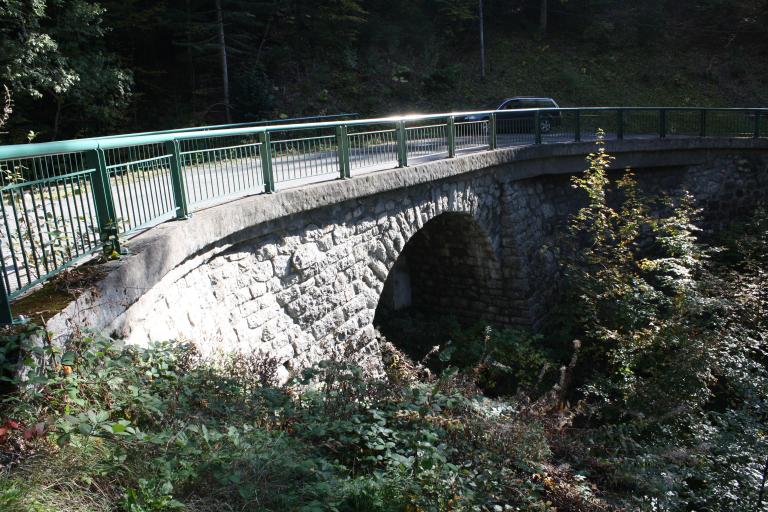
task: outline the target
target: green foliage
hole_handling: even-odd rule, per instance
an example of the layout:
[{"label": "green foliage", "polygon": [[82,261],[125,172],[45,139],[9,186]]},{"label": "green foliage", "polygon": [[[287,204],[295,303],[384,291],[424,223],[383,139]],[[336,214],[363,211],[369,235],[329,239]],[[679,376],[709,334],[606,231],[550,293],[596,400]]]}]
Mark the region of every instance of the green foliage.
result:
[{"label": "green foliage", "polygon": [[[452,370],[437,379],[391,382],[366,379],[359,367],[340,361],[326,361],[306,370],[299,378],[283,386],[274,385],[274,362],[238,356],[215,361],[203,360],[190,345],[159,343],[144,349],[122,345],[102,336],[82,335],[58,349],[41,330],[34,329],[14,341],[23,363],[23,379],[14,379],[18,391],[3,398],[0,415],[18,427],[0,436],[0,444],[17,458],[0,491],[0,498],[24,510],[70,502],[69,510],[90,510],[87,500],[107,502],[107,508],[138,512],[225,508],[271,510],[397,511],[402,510],[473,510],[526,504],[532,510],[546,510],[547,487],[532,480],[549,453],[542,423],[522,421],[512,403],[497,403],[481,397],[464,375]],[[41,455],[29,458],[29,450]]]},{"label": "green foliage", "polygon": [[535,335],[525,329],[496,329],[483,323],[477,323],[468,326],[459,324],[454,317],[428,315],[414,309],[406,313],[401,312],[379,327],[387,339],[403,350],[412,358],[423,363],[433,371],[440,373],[452,368],[471,372],[475,383],[486,393],[495,396],[522,394],[537,396],[543,391],[542,385],[551,384],[553,371],[557,360],[562,359],[561,354],[554,354],[541,335]]},{"label": "green foliage", "polygon": [[758,210],[753,223],[734,243],[726,266],[717,260],[718,252],[699,243],[695,223],[698,212],[689,196],[655,202],[641,196],[631,175],[625,174],[612,190],[607,172],[610,159],[599,140],[597,151],[589,156],[590,169],[573,180],[575,187],[585,192],[589,203],[574,216],[570,227],[575,246],[565,264],[571,300],[573,304],[575,331],[584,334],[590,374],[584,373],[582,388],[584,428],[569,446],[570,457],[619,495],[617,501],[634,510],[740,510],[747,502],[755,510],[767,510],[768,504],[757,505],[758,490],[765,480],[761,472],[768,455],[764,429],[768,415],[768,367],[768,332],[762,313],[766,307],[765,278],[765,213]]},{"label": "green foliage", "polygon": [[167,482],[159,485],[155,483],[151,483],[143,479],[139,479],[136,488],[128,489],[121,502],[120,505],[126,512],[162,512],[185,509],[184,504],[172,498],[172,485]]},{"label": "green foliage", "polygon": [[[418,110],[464,111],[498,104],[501,98],[517,95],[550,95],[566,106],[607,104],[716,106],[759,105],[767,100],[762,62],[767,22],[764,0],[699,2],[695,5],[647,0],[630,5],[617,0],[604,0],[582,3],[551,0],[547,40],[538,33],[539,0],[484,0],[488,78],[479,81],[478,1],[474,0],[336,0],[332,1],[220,0],[234,120],[344,112],[381,115]],[[39,139],[150,130],[224,121],[222,55],[214,0],[156,2],[149,0],[38,0],[32,1],[6,0],[0,3],[0,68],[18,103],[8,139],[20,143],[30,130],[40,133]]]},{"label": "green foliage", "polygon": [[[103,9],[100,5],[82,0],[34,0],[28,8],[25,2],[9,0],[0,4],[0,18],[2,22],[0,45],[0,66],[17,103],[17,114],[22,113],[29,122],[40,110],[40,103],[51,107],[45,137],[56,139],[65,121],[70,132],[77,123],[86,123],[102,130],[116,127],[124,118],[124,112],[130,98],[132,83],[132,73],[117,64],[114,56],[104,48],[106,30],[102,24]],[[11,121],[21,126],[25,119],[18,115]],[[40,120],[31,126],[40,126]]]},{"label": "green foliage", "polygon": [[243,119],[262,119],[263,113],[271,112],[273,104],[272,85],[263,68],[254,62],[247,62],[233,74],[232,100],[234,108]]},{"label": "green foliage", "polygon": [[458,330],[443,347],[438,356],[441,362],[463,368],[473,368],[476,384],[486,392],[492,395],[511,395],[518,393],[536,396],[542,392],[541,385],[549,383],[551,375],[553,364],[551,354],[544,348],[542,336],[534,335],[524,329],[512,329],[498,330],[479,324],[473,328]]}]

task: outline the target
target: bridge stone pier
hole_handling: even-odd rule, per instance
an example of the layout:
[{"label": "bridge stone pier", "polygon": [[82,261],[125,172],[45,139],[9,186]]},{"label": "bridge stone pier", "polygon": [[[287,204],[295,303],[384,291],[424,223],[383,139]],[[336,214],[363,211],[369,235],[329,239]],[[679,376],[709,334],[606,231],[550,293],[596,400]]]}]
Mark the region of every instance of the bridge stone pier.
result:
[{"label": "bridge stone pier", "polygon": [[[549,306],[557,299],[557,242],[567,218],[585,199],[570,184],[570,177],[585,168],[584,156],[595,148],[591,142],[524,147],[467,155],[242,199],[195,213],[192,219],[158,225],[127,243],[131,254],[104,265],[105,277],[48,323],[49,329],[62,334],[84,326],[108,331],[136,343],[175,338],[192,340],[204,351],[252,351],[276,358],[283,377],[310,363],[349,349],[374,365],[379,351],[374,329],[375,318],[411,306],[466,319],[481,319],[497,325],[542,326]],[[608,142],[608,151],[617,158],[612,168],[632,167],[645,191],[675,193],[687,188],[705,210],[705,224],[713,227],[727,224],[768,197],[768,142],[725,138]]]}]

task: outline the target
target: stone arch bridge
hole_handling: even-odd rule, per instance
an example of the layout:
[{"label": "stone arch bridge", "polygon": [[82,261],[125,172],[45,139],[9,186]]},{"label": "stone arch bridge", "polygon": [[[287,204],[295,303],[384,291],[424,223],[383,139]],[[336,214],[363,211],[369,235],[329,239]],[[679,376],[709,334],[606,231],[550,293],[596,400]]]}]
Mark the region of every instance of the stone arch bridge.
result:
[{"label": "stone arch bridge", "polygon": [[[68,332],[76,325],[108,330],[133,342],[175,338],[192,339],[207,350],[241,350],[267,354],[280,360],[284,374],[357,342],[362,354],[375,352],[374,325],[375,315],[413,305],[462,318],[482,319],[499,325],[540,325],[557,293],[557,273],[554,256],[558,230],[583,199],[570,185],[570,176],[584,169],[584,156],[595,148],[590,142],[513,148],[436,161],[242,199],[197,212],[190,220],[161,224],[130,241],[130,255],[107,264],[105,277],[48,323],[54,332]],[[632,167],[645,189],[672,192],[686,188],[696,197],[710,226],[727,223],[768,196],[768,141],[728,139],[671,139],[608,142],[607,150],[616,157],[613,169]]]}]

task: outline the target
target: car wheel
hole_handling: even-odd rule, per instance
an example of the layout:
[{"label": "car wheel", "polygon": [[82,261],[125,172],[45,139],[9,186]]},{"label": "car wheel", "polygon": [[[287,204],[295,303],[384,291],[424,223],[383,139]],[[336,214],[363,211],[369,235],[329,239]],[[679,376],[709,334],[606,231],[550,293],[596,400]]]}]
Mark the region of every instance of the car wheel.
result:
[{"label": "car wheel", "polygon": [[548,133],[551,131],[552,127],[551,120],[547,119],[543,119],[541,120],[540,121],[540,131],[543,133]]}]

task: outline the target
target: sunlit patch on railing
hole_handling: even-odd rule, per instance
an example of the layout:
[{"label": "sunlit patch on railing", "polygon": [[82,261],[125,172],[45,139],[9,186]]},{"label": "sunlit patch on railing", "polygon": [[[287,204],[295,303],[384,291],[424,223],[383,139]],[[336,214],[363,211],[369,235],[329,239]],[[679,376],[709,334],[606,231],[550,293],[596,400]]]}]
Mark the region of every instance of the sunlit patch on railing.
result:
[{"label": "sunlit patch on railing", "polygon": [[393,128],[385,129],[357,131],[348,133],[350,147],[349,154],[352,172],[384,169],[395,167],[398,161],[397,154],[397,141],[396,130]]},{"label": "sunlit patch on railing", "polygon": [[489,120],[480,120],[482,121],[455,122],[456,149],[459,151],[466,151],[486,149],[490,146],[490,135],[488,130]]},{"label": "sunlit patch on railing", "polygon": [[194,206],[202,203],[263,191],[264,185],[260,161],[260,143],[257,136],[250,134],[220,137],[202,137],[179,141],[180,149],[180,158],[185,191],[190,205]]},{"label": "sunlit patch on railing", "polygon": [[171,180],[170,160],[172,156],[162,144],[146,144],[105,150],[106,168],[116,216],[113,220],[118,223],[120,232],[128,233],[164,219],[170,218],[174,210],[173,194]]},{"label": "sunlit patch on railing", "polygon": [[319,135],[293,138],[290,133],[285,133],[282,140],[273,140],[271,144],[273,173],[277,184],[329,175],[337,176],[339,172],[339,163],[337,141],[335,135]]},{"label": "sunlit patch on railing", "polygon": [[418,126],[410,126],[405,128],[406,136],[407,152],[409,160],[438,156],[446,156],[448,152],[448,145],[446,128],[447,124],[437,124],[429,123]]}]

